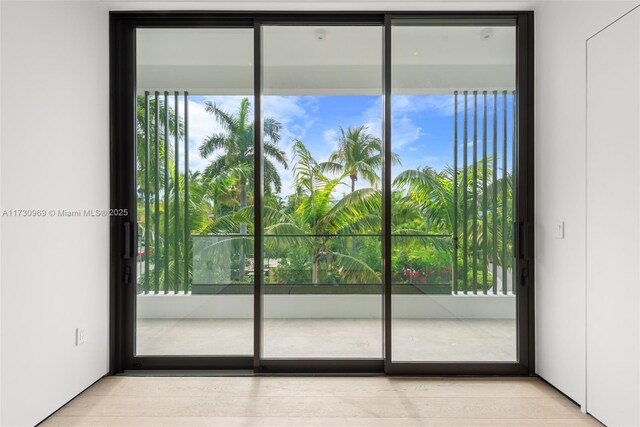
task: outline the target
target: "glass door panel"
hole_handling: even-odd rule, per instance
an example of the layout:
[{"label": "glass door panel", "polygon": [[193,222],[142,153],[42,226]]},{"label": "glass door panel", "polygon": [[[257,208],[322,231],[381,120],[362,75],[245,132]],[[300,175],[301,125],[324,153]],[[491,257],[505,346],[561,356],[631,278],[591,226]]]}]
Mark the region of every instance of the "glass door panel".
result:
[{"label": "glass door panel", "polygon": [[[497,21],[411,17],[401,14],[327,15],[325,24],[318,24],[319,16],[268,16],[250,14],[199,21],[228,27],[197,28],[175,16],[176,28],[153,16],[133,26],[135,45],[122,36],[125,53],[116,52],[119,76],[135,71],[135,79],[115,78],[114,129],[122,129],[115,142],[115,169],[132,167],[131,156],[135,147],[135,178],[113,176],[119,202],[128,207],[135,196],[136,230],[129,217],[112,241],[122,275],[125,284],[135,277],[136,287],[125,287],[123,352],[128,369],[163,367],[255,369],[266,372],[291,369],[386,370],[391,373],[444,371],[458,373],[495,368],[499,372],[525,372],[531,354],[529,289],[523,280],[518,292],[516,277],[524,277],[532,255],[527,225],[532,214],[527,197],[532,171],[517,151],[519,132],[523,151],[531,148],[526,138],[528,92],[515,90],[526,86],[529,55],[516,58],[516,38],[523,50],[530,33],[522,13]],[[134,90],[135,81],[135,140],[129,128]],[[514,224],[518,221],[520,248],[516,263]],[[128,244],[137,230],[137,246]],[[257,125],[263,139],[255,141]]]},{"label": "glass door panel", "polygon": [[137,29],[137,62],[137,193],[138,231],[135,355],[251,355],[253,351],[253,209],[252,205],[253,171],[253,29],[158,29]]},{"label": "glass door panel", "polygon": [[381,130],[382,106],[382,26],[283,26],[271,25],[262,27],[262,114],[264,125],[264,243],[263,358],[382,358],[382,349],[381,210],[381,185],[382,155]]},{"label": "glass door panel", "polygon": [[513,239],[514,205],[513,173],[516,64],[516,26],[459,26],[436,24],[432,21],[396,21],[392,24],[392,149],[402,160],[392,166],[392,360],[398,362],[517,361],[517,350]]}]

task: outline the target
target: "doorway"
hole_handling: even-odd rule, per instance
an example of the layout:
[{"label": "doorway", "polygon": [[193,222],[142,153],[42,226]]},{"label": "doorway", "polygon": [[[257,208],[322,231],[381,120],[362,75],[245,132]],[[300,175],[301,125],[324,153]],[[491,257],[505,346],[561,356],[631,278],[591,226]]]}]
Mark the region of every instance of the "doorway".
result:
[{"label": "doorway", "polygon": [[112,206],[129,209],[130,217],[112,218],[112,372],[145,369],[245,369],[257,372],[368,372],[458,374],[528,374],[533,370],[532,201],[532,15],[528,13],[480,14],[366,14],[122,13],[112,13]]}]

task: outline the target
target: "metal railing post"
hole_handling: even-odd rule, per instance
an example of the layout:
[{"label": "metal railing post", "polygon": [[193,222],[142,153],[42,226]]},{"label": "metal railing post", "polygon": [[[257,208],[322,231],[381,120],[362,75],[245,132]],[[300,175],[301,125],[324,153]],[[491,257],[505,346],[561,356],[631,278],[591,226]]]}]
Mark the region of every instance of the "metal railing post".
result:
[{"label": "metal railing post", "polygon": [[457,180],[458,166],[457,162],[458,158],[458,91],[454,91],[454,131],[453,164],[453,225],[452,229],[453,241],[453,250],[452,275],[453,291],[456,295],[458,293],[457,272],[458,237],[458,178]]},{"label": "metal railing post", "polygon": [[498,192],[498,187],[497,170],[498,166],[497,162],[498,157],[497,146],[497,91],[493,91],[493,109],[492,126],[493,130],[492,137],[492,154],[493,158],[492,165],[492,221],[492,290],[493,294],[497,294],[497,276],[498,254],[498,231],[497,233],[498,200],[497,196]]},{"label": "metal railing post", "polygon": [[184,227],[184,290],[185,294],[189,291],[190,283],[189,276],[191,264],[191,252],[190,231],[189,208],[190,204],[189,185],[189,127],[188,104],[188,92],[184,91],[184,121],[185,125],[184,146],[185,153],[184,156],[185,160],[184,169],[184,196],[185,204]]},{"label": "metal railing post", "polygon": [[478,141],[477,134],[477,97],[478,91],[473,91],[474,100],[473,123],[473,149],[472,182],[472,275],[472,283],[473,293],[477,295],[477,244],[478,232],[477,228],[478,200],[477,188],[478,182],[478,170],[477,166],[478,158],[478,149],[477,145]]},{"label": "metal railing post", "polygon": [[[511,139],[512,149],[512,159],[511,182],[511,192],[512,212],[511,221],[514,225],[517,217],[516,213],[517,205],[517,199],[515,196],[515,191],[517,191],[516,183],[517,171],[517,154],[516,156],[517,144],[516,140],[517,136],[517,109],[516,92],[515,89],[512,93],[512,135]],[[511,256],[512,264],[512,293],[517,294],[518,281],[516,278],[517,273],[515,260],[517,255],[513,249]],[[515,242],[516,235],[513,235],[511,241]],[[515,227],[511,227],[512,230]]]},{"label": "metal railing post", "polygon": [[174,178],[173,182],[174,190],[174,249],[173,253],[174,259],[174,293],[179,293],[179,271],[180,267],[179,246],[179,226],[180,222],[179,193],[180,182],[179,167],[179,102],[178,97],[179,93],[175,90],[174,95],[174,141],[175,145],[174,150]]},{"label": "metal railing post", "polygon": [[467,212],[468,206],[468,91],[464,91],[464,109],[463,150],[463,207],[462,211],[463,219],[463,274],[464,294],[467,294],[468,290],[468,210]]},{"label": "metal railing post", "polygon": [[164,259],[164,276],[163,285],[165,294],[169,293],[169,237],[169,169],[169,126],[168,91],[164,91],[164,96],[164,165],[163,169],[164,185],[164,191],[163,195],[164,201],[164,237],[163,241]]},{"label": "metal railing post", "polygon": [[160,197],[159,186],[159,166],[160,162],[159,135],[160,130],[159,127],[160,123],[159,112],[159,92],[155,91],[155,112],[155,133],[154,137],[155,147],[155,162],[154,166],[155,170],[154,185],[155,198],[154,203],[154,282],[154,293],[159,293],[159,279],[158,268],[160,261],[160,235],[159,218],[160,214],[159,201]]},{"label": "metal railing post", "polygon": [[482,160],[483,164],[482,179],[482,252],[483,256],[482,261],[482,270],[483,280],[482,284],[483,288],[482,290],[484,294],[487,294],[488,282],[487,274],[488,258],[488,223],[487,219],[488,205],[488,189],[487,180],[488,170],[487,166],[488,156],[487,121],[487,92],[486,89],[483,93],[483,139],[482,143],[483,147]]},{"label": "metal railing post", "polygon": [[507,179],[507,161],[508,157],[507,152],[508,147],[507,136],[507,91],[503,91],[502,95],[503,101],[503,133],[502,150],[503,154],[502,163],[502,243],[502,282],[503,293],[506,294],[508,286],[507,276],[508,270],[507,262],[508,252],[507,246],[508,238],[508,217],[507,202],[508,198]]},{"label": "metal railing post", "polygon": [[149,118],[149,92],[145,90],[144,97],[145,107],[144,111],[145,129],[145,145],[144,149],[145,157],[145,173],[144,196],[144,212],[145,217],[144,222],[144,237],[145,241],[144,250],[144,264],[145,268],[144,279],[144,290],[145,294],[149,294],[149,263],[150,231],[150,158],[150,138],[149,133],[150,129]]}]

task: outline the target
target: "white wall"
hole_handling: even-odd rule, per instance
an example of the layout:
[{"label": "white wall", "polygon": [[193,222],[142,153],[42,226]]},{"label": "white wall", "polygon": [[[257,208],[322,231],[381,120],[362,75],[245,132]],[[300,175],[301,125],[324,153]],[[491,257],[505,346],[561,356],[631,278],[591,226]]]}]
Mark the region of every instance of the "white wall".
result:
[{"label": "white wall", "polygon": [[608,426],[640,426],[640,265],[640,166],[640,28],[640,8],[637,8],[587,41],[587,270],[586,274],[587,288],[587,411]]},{"label": "white wall", "polygon": [[[585,204],[586,138],[585,128],[586,90],[586,39],[637,4],[637,2],[547,2],[536,8],[536,109],[535,144],[536,180],[535,184],[536,222],[536,372],[581,405],[585,403],[585,356],[585,293],[586,247],[585,238],[586,216]],[[554,223],[565,221],[565,240],[554,238]]]},{"label": "white wall", "polygon": [[[26,2],[2,2],[1,38],[2,42],[1,201],[1,209],[47,209],[103,208],[108,206],[108,14],[98,3]],[[1,332],[2,426],[35,425],[108,371],[108,220],[104,218],[53,218],[35,219],[2,217],[1,267],[2,293],[1,302]],[[81,346],[75,347],[75,328],[79,326],[87,328],[88,340]]]},{"label": "white wall", "polygon": [[[2,262],[1,264],[2,257],[1,244],[0,246],[0,424],[1,426],[2,414],[2,376],[1,372],[2,360],[2,318],[1,314],[2,300]],[[2,157],[1,155],[2,149],[1,137],[2,135],[2,103],[0,102],[0,166]],[[0,48],[0,100],[2,99],[2,54]],[[2,8],[0,3],[0,26],[2,21]],[[0,175],[0,208],[1,206],[1,189],[2,181]],[[0,224],[0,243],[2,240],[2,228]],[[0,47],[2,44],[2,33],[0,30]]]}]

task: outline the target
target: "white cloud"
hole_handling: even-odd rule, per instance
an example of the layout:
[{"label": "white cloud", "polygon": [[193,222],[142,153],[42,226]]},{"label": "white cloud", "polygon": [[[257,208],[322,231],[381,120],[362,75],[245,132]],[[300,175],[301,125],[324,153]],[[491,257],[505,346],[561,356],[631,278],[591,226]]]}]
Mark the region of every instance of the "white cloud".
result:
[{"label": "white cloud", "polygon": [[363,123],[369,133],[374,136],[378,138],[382,138],[382,116],[383,112],[382,107],[382,98],[376,98],[368,108],[364,111],[361,122]]},{"label": "white cloud", "polygon": [[422,128],[416,124],[414,122],[407,114],[399,116],[394,116],[393,119],[392,136],[393,149],[398,150],[409,145],[423,136]]},{"label": "white cloud", "polygon": [[299,103],[300,97],[296,96],[265,96],[263,99],[263,110],[265,116],[272,116],[283,123],[290,123],[293,119],[305,116],[306,112],[303,107]]},{"label": "white cloud", "polygon": [[308,113],[317,102],[314,97],[282,96],[267,96],[263,98],[263,113],[264,117],[273,117],[282,124],[281,139],[287,146],[294,139],[303,139],[307,130],[317,119]]},{"label": "white cloud", "polygon": [[[398,95],[392,97],[392,110],[394,114],[414,113],[419,112],[422,114],[431,114],[441,116],[451,116],[454,112],[454,97],[450,95],[432,95],[424,96]],[[459,112],[464,101],[458,96]]]},{"label": "white cloud", "polygon": [[336,129],[328,129],[324,131],[323,136],[325,142],[330,145],[334,148],[336,148],[338,144],[338,133]]},{"label": "white cloud", "polygon": [[304,141],[307,131],[317,121],[316,114],[318,101],[316,97],[307,96],[303,97],[299,96],[265,96],[263,99],[263,113],[264,117],[272,117],[282,124],[279,146],[287,155],[289,163],[289,169],[285,170],[283,166],[274,162],[274,164],[281,178],[282,184],[282,190],[280,196],[284,196],[293,192],[294,186],[293,177],[291,169],[291,160],[293,141],[297,139]]},{"label": "white cloud", "polygon": [[190,159],[189,166],[191,170],[202,170],[208,164],[208,160],[203,159],[198,152],[198,148],[206,137],[218,131],[220,127],[204,109],[204,105],[193,101],[189,101],[189,149]]}]

